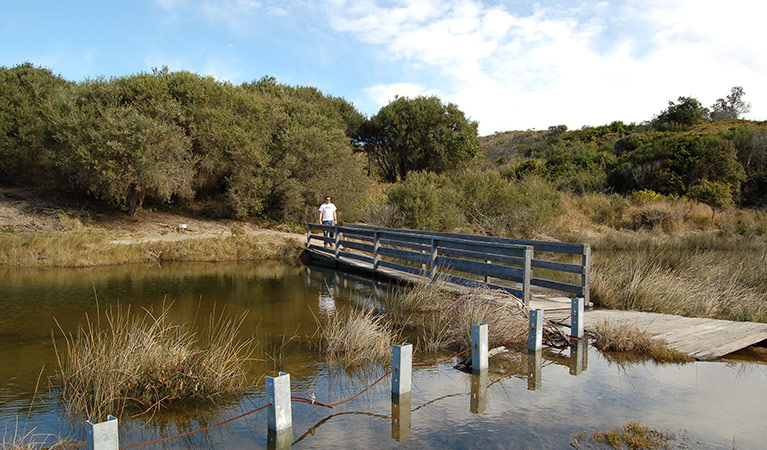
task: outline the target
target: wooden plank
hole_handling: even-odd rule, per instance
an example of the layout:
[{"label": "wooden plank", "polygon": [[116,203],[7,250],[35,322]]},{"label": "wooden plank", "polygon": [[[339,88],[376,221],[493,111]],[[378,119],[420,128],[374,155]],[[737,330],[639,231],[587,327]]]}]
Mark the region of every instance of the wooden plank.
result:
[{"label": "wooden plank", "polygon": [[340,245],[345,248],[353,249],[362,251],[368,253],[373,253],[373,245],[367,244],[346,240],[341,240]]},{"label": "wooden plank", "polygon": [[542,287],[558,291],[572,293],[578,295],[582,295],[582,287],[578,285],[537,278],[532,278],[530,283],[534,286]]},{"label": "wooden plank", "polygon": [[439,253],[444,256],[470,258],[483,261],[489,261],[506,264],[521,266],[525,259],[521,257],[511,257],[498,254],[487,253],[472,251],[461,250],[446,248],[440,248]]},{"label": "wooden plank", "polygon": [[521,282],[523,278],[523,270],[520,268],[490,264],[482,262],[473,261],[447,257],[438,256],[437,261],[437,266],[440,267],[469,273],[479,275],[485,275],[508,280]]},{"label": "wooden plank", "polygon": [[405,250],[388,248],[384,247],[379,247],[379,254],[382,256],[387,256],[395,258],[402,259],[413,262],[420,263],[428,263],[430,259],[429,255],[423,254],[423,253]]},{"label": "wooden plank", "polygon": [[559,262],[542,260],[538,259],[533,259],[531,262],[531,267],[535,268],[539,268],[565,272],[577,274],[584,274],[584,267],[580,265]]}]

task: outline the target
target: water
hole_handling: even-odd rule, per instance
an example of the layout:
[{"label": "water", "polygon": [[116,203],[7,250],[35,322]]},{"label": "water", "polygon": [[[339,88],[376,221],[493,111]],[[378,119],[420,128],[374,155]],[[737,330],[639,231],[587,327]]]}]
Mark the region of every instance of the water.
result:
[{"label": "water", "polygon": [[[650,427],[675,434],[679,442],[691,448],[764,448],[767,444],[767,364],[764,349],[743,352],[726,360],[678,365],[617,362],[586,346],[578,350],[546,350],[536,359],[534,355],[512,353],[492,362],[487,380],[453,370],[449,364],[414,369],[410,405],[391,403],[389,378],[353,401],[330,410],[300,403],[293,404],[293,437],[295,448],[474,448],[478,442],[487,448],[568,448],[574,434],[619,427],[634,419]],[[270,264],[174,264],[161,267],[125,266],[92,269],[6,270],[0,273],[0,421],[6,439],[18,431],[34,430],[40,442],[46,433],[83,439],[78,427],[63,418],[61,403],[48,392],[47,378],[55,373],[56,360],[51,337],[74,331],[87,314],[95,318],[97,295],[101,308],[117,304],[156,309],[172,301],[171,318],[176,321],[203,324],[211,312],[226,307],[235,314],[248,311],[242,334],[255,335],[260,344],[259,360],[248,371],[253,384],[241,399],[213,407],[169,411],[155,416],[120,420],[121,444],[127,445],[200,428],[264,405],[263,377],[281,370],[291,374],[293,395],[316,396],[317,400],[333,402],[353,395],[384,372],[383,367],[352,375],[327,366],[311,345],[318,319],[354,304],[375,304],[375,298],[387,295],[387,286],[327,269]],[[267,444],[266,412],[259,412],[215,429],[148,448],[261,448]]]}]

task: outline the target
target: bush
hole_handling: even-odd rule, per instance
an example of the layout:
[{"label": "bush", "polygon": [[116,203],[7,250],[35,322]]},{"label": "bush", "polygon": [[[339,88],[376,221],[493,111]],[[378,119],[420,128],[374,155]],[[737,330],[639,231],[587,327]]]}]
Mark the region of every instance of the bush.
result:
[{"label": "bush", "polygon": [[449,231],[465,224],[464,214],[459,208],[458,202],[461,194],[454,189],[448,175],[439,175],[429,172],[416,172],[410,174],[405,181],[395,185],[389,190],[388,197],[389,202],[403,219],[404,226],[415,229],[442,231]]}]

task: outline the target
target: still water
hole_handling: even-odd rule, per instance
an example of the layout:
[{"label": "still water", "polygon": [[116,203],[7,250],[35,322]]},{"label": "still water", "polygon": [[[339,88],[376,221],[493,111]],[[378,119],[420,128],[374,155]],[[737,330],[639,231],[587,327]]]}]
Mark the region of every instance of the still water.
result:
[{"label": "still water", "polygon": [[[486,448],[568,448],[574,434],[619,427],[634,419],[650,427],[675,434],[679,443],[691,448],[767,449],[767,359],[763,350],[747,351],[726,360],[678,365],[617,362],[584,345],[580,349],[546,350],[540,356],[509,353],[500,361],[493,360],[487,379],[452,370],[452,363],[414,368],[410,404],[392,404],[388,379],[349,403],[330,409],[299,403],[293,405],[293,448],[472,448],[480,444]],[[386,371],[383,367],[352,375],[328,366],[316,352],[312,337],[323,317],[355,304],[374,305],[391,290],[385,285],[324,268],[268,264],[173,264],[160,267],[126,266],[89,269],[7,270],[0,272],[0,432],[7,437],[32,431],[41,442],[46,434],[83,439],[78,427],[64,418],[61,404],[49,393],[48,378],[54,374],[57,365],[51,337],[75,331],[87,314],[95,317],[97,298],[101,308],[118,304],[158,310],[164,302],[173,304],[169,314],[174,321],[203,325],[211,313],[225,308],[236,314],[248,311],[242,333],[259,341],[258,360],[248,369],[252,387],[238,400],[202,409],[169,411],[150,418],[125,419],[120,421],[121,445],[128,445],[200,428],[266,404],[263,377],[279,370],[290,373],[293,394],[328,402],[344,399],[358,392]],[[262,448],[267,444],[266,415],[261,411],[207,432],[143,448]],[[415,354],[414,360],[433,360],[437,356]]]}]

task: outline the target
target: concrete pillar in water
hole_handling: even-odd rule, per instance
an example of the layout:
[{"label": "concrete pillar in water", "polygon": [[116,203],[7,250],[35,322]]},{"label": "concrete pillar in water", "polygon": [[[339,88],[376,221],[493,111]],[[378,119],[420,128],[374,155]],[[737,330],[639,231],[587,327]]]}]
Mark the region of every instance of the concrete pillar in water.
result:
[{"label": "concrete pillar in water", "polygon": [[482,371],[473,373],[471,376],[470,412],[476,414],[482,413],[486,410],[487,406],[488,370],[484,370]]},{"label": "concrete pillar in water", "polygon": [[391,422],[392,426],[391,437],[399,442],[409,439],[411,431],[411,392],[401,394],[392,394],[391,399],[391,407],[392,411]]},{"label": "concrete pillar in water", "polygon": [[588,342],[584,339],[580,339],[573,342],[570,347],[569,373],[576,376],[585,371],[586,371],[588,362]]},{"label": "concrete pillar in water", "polygon": [[543,315],[544,311],[540,308],[535,310],[531,310],[529,314],[529,324],[528,351],[540,351],[542,347],[543,321]]},{"label": "concrete pillar in water", "polygon": [[413,348],[411,344],[403,343],[403,345],[393,345],[393,351],[392,366],[395,370],[392,374],[392,394],[400,395],[410,393],[411,389],[412,359]]},{"label": "concrete pillar in water", "polygon": [[527,352],[527,359],[528,390],[537,390],[541,388],[542,384],[542,354],[541,350]]},{"label": "concrete pillar in water", "polygon": [[112,415],[108,415],[107,421],[94,424],[86,420],[86,438],[88,450],[119,450],[118,419]]},{"label": "concrete pillar in water", "polygon": [[271,405],[268,409],[268,429],[278,432],[285,430],[292,429],[291,391],[290,386],[290,375],[281,371],[278,377],[265,376],[267,400]]},{"label": "concrete pillar in water", "polygon": [[571,318],[570,322],[571,326],[571,330],[570,334],[572,337],[579,338],[583,337],[584,333],[584,308],[585,302],[584,298],[573,298],[571,301]]},{"label": "concrete pillar in water", "polygon": [[472,371],[475,372],[483,371],[488,369],[488,328],[487,324],[479,324],[471,326],[472,340],[472,349],[471,353],[472,359]]}]

